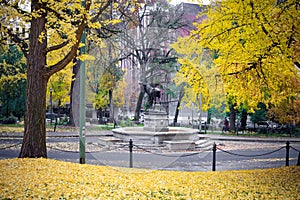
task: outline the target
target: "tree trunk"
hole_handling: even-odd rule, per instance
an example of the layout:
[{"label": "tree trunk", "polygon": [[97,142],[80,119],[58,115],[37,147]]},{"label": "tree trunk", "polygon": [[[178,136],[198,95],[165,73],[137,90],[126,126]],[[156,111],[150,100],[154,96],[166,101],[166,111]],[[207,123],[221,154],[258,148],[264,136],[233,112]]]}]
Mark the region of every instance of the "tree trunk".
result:
[{"label": "tree trunk", "polygon": [[233,105],[231,105],[230,108],[230,129],[231,131],[235,131],[236,129],[235,123],[236,119],[236,112]]},{"label": "tree trunk", "polygon": [[109,90],[109,110],[110,108],[109,113],[110,111],[109,116],[109,122],[112,123],[114,122],[114,112],[113,101],[112,97],[113,99],[113,91],[111,90]]},{"label": "tree trunk", "polygon": [[244,109],[243,108],[241,115],[241,128],[244,130],[246,128],[247,122],[247,116],[248,114],[246,110]]},{"label": "tree trunk", "polygon": [[178,120],[179,110],[179,109],[181,102],[182,101],[178,100],[177,104],[174,118],[173,123],[174,126],[176,126]]},{"label": "tree trunk", "polygon": [[142,104],[145,93],[144,89],[142,87],[141,85],[141,87],[137,103],[135,113],[134,120],[137,121],[139,120],[140,116],[140,111],[142,107]]},{"label": "tree trunk", "polygon": [[[67,55],[57,63],[51,66],[46,66],[46,59],[47,51],[53,51],[61,45],[59,45],[54,48],[47,49],[47,34],[45,26],[47,22],[47,3],[39,0],[31,0],[31,13],[38,13],[38,15],[32,17],[29,39],[29,50],[27,56],[27,74],[26,97],[25,130],[21,150],[19,157],[47,157],[46,144],[46,124],[45,120],[46,116],[46,95],[47,83],[51,75],[61,70],[74,59],[80,43],[80,39],[85,28],[87,19],[83,14],[83,19],[77,28],[76,35],[77,42],[71,47]],[[88,11],[90,7],[90,1],[88,1],[85,7]],[[109,3],[105,4],[109,6]]]},{"label": "tree trunk", "polygon": [[[46,54],[45,50],[47,46],[46,38],[44,38],[42,42],[39,41],[39,37],[42,33],[47,36],[45,27],[46,21],[45,13],[41,13],[41,16],[37,18],[33,17],[31,22],[30,41],[30,46],[28,55],[27,60],[27,74],[26,97],[26,103],[25,126],[24,136],[20,154],[19,153],[19,157],[29,157],[33,158],[38,157],[47,157],[46,142],[46,94],[47,84],[49,77],[45,76],[46,58]],[[35,11],[41,9],[42,5],[36,1],[32,1],[31,9]]]},{"label": "tree trunk", "polygon": [[179,95],[177,104],[174,118],[173,123],[175,127],[176,125],[178,120],[179,112],[181,110],[179,110],[181,103],[181,101],[184,95],[184,91],[185,90],[181,89]]},{"label": "tree trunk", "polygon": [[212,114],[212,110],[210,109],[208,109],[207,114],[207,122],[205,123],[210,124],[211,122]]}]

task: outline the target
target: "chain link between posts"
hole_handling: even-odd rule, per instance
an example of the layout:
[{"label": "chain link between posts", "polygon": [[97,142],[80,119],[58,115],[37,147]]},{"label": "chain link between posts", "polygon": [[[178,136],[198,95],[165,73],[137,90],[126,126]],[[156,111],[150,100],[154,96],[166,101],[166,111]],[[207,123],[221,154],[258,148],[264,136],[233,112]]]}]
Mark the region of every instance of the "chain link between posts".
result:
[{"label": "chain link between posts", "polygon": [[3,150],[11,148],[18,146],[22,144],[22,142],[14,144],[13,144],[9,146],[7,146],[0,148],[0,150]]},{"label": "chain link between posts", "polygon": [[273,151],[261,154],[250,155],[240,154],[235,153],[224,150],[217,147],[216,148],[216,149],[228,154],[237,156],[246,157],[258,157],[272,154],[281,150],[285,148],[286,147],[280,147],[280,148]]},{"label": "chain link between posts", "polygon": [[300,150],[297,149],[291,146],[290,147],[290,148],[300,153]]},{"label": "chain link between posts", "polygon": [[159,153],[152,152],[138,145],[132,145],[135,147],[139,149],[145,151],[143,152],[149,153],[155,155],[166,157],[176,157],[180,158],[181,157],[185,157],[194,156],[199,154],[203,152],[206,152],[204,151],[198,152],[200,151],[193,153],[185,153],[181,155],[177,156],[179,155],[170,155]]},{"label": "chain link between posts", "polygon": [[[213,171],[215,171],[216,165],[216,150],[218,150],[225,153],[236,156],[245,157],[257,157],[269,155],[277,152],[285,148],[286,148],[287,152],[287,154],[289,154],[289,150],[290,148],[300,153],[300,150],[299,150],[294,147],[289,145],[291,143],[287,141],[287,145],[266,153],[250,155],[234,153],[234,152],[227,151],[217,147],[215,143],[212,149],[210,150],[204,150],[193,153],[183,153],[180,155],[169,155],[161,153],[152,152],[152,151],[146,149],[139,145],[134,145],[131,140],[128,144],[120,145],[113,148],[100,150],[101,151],[91,151],[85,152],[90,154],[95,153],[101,153],[106,152],[113,151],[117,149],[121,149],[125,147],[129,147],[129,151],[132,157],[132,148],[135,147],[147,153],[148,153],[159,156],[166,157],[171,157],[176,158],[194,156],[198,155],[204,152],[213,152]],[[70,153],[79,153],[79,151],[75,151],[62,149],[50,146],[47,146],[47,148],[58,151]],[[16,147],[22,144],[22,142],[21,142],[14,144],[0,148],[0,150],[4,150]],[[288,164],[289,155],[286,155],[286,166],[290,165]],[[130,167],[134,166],[133,165],[132,161],[130,161]],[[97,145],[93,144],[93,145],[98,146],[100,145]]]}]

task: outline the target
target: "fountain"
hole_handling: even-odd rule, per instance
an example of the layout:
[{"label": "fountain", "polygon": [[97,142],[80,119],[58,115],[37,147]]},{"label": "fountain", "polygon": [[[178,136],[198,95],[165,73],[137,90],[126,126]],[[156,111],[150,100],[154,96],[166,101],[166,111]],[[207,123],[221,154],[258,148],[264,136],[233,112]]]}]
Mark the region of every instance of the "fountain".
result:
[{"label": "fountain", "polygon": [[135,144],[148,145],[164,145],[171,149],[175,150],[188,149],[195,149],[195,142],[200,139],[198,136],[199,130],[195,129],[188,128],[182,127],[168,127],[168,116],[165,110],[161,104],[155,104],[152,108],[148,110],[144,117],[144,127],[126,127],[113,129],[113,136],[123,141],[123,142],[127,142],[131,139]]},{"label": "fountain", "polygon": [[148,85],[144,84],[144,91],[148,94],[149,100],[148,102],[149,106],[148,110],[145,114],[144,119],[144,127],[126,127],[114,129],[112,131],[114,137],[119,139],[124,142],[127,142],[131,140],[136,144],[146,145],[144,144],[153,145],[164,145],[171,149],[191,149],[195,148],[195,141],[199,140],[198,134],[200,130],[182,127],[169,127],[168,115],[164,107],[159,103],[157,103],[157,99],[160,99],[160,89],[158,84]]}]

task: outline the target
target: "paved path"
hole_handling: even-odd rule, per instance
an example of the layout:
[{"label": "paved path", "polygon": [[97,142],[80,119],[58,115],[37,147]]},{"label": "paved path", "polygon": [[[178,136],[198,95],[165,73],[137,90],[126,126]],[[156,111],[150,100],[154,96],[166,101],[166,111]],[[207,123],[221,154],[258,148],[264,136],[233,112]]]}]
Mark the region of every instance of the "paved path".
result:
[{"label": "paved path", "polygon": [[[286,141],[291,141],[291,146],[296,149],[290,149],[289,160],[290,165],[296,165],[299,153],[295,151],[300,149],[300,138],[252,138],[240,136],[228,136],[212,134],[204,134],[199,136],[204,140],[209,140],[218,144],[216,170],[249,169],[277,167],[285,166],[286,148],[285,150]],[[139,168],[191,171],[211,171],[212,167],[212,153],[211,148],[207,149],[198,149],[194,151],[170,152],[163,149],[135,146],[133,150],[133,166]],[[100,132],[91,132],[87,133],[86,161],[88,164],[105,165],[123,167],[129,167],[129,153],[127,144],[123,144],[108,148],[104,148],[93,142],[102,136],[111,134],[111,131],[102,131]],[[47,136],[48,156],[49,158],[79,163],[78,142],[78,133],[74,132],[48,132]],[[22,133],[6,134],[2,133],[0,136],[0,159],[13,158],[18,156],[22,139]],[[266,154],[262,156],[252,157],[252,155],[261,155]]]},{"label": "paved path", "polygon": [[[258,142],[284,142],[288,141],[292,142],[296,142],[300,143],[300,137],[270,137],[251,137],[243,136],[243,134],[239,134],[239,136],[222,134],[215,133],[217,134],[199,134],[200,139],[208,139],[222,141],[237,141]],[[78,132],[47,132],[46,135],[48,137],[78,137],[79,135],[79,129]],[[104,130],[102,131],[87,131],[86,134],[87,137],[94,137],[99,136],[112,135],[112,131],[108,130]],[[0,138],[7,137],[23,137],[23,133],[15,132],[17,133],[8,133],[0,132]]]},{"label": "paved path", "polygon": [[200,137],[200,139],[208,139],[222,141],[235,141],[254,142],[264,142],[264,143],[268,142],[272,143],[285,142],[289,141],[295,143],[300,143],[300,138],[292,137],[252,137],[243,136],[243,134],[238,135],[240,136],[227,135],[227,136],[223,134],[201,134]]},{"label": "paved path", "polygon": [[[173,153],[158,153],[160,152],[149,153],[139,152],[135,150],[133,152],[133,166],[137,168],[158,169],[167,170],[194,171],[212,171],[212,151],[191,153],[190,152],[186,153],[179,152]],[[223,170],[258,169],[280,167],[285,166],[285,155],[286,153],[285,149],[281,149],[269,155],[254,157],[235,156],[218,150],[216,153],[216,168],[218,171]],[[125,150],[123,151],[92,151],[86,153],[86,163],[89,164],[110,166],[123,167],[129,167],[129,152]],[[79,152],[73,151],[48,149],[48,158],[72,162],[79,163]],[[264,150],[251,150],[231,150],[230,153],[241,155],[249,155],[247,156],[267,154],[275,150],[270,149]],[[0,159],[13,158],[18,156],[19,152],[19,148],[10,148],[12,149],[0,150]],[[291,150],[289,162],[290,166],[296,165],[297,161],[298,153]]]}]

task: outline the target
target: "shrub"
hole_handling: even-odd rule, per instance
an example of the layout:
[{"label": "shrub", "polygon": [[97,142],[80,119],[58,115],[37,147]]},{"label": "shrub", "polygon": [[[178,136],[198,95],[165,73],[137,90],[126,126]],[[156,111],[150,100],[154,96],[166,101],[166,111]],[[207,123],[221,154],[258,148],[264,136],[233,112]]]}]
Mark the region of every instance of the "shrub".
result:
[{"label": "shrub", "polygon": [[3,124],[16,124],[17,122],[17,118],[13,116],[10,116],[6,118],[3,118]]}]

